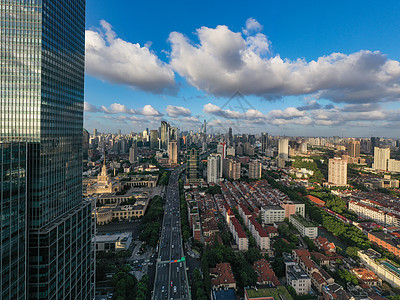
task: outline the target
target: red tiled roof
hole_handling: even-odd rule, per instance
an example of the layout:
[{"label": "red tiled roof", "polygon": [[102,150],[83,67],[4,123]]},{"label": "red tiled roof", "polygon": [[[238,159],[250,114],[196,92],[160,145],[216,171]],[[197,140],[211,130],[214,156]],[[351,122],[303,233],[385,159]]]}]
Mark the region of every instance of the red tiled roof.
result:
[{"label": "red tiled roof", "polygon": [[325,279],[317,272],[313,272],[312,275],[312,277],[319,283],[317,284],[322,284],[327,283]]},{"label": "red tiled roof", "polygon": [[293,251],[295,252],[298,257],[300,257],[305,256],[310,257],[310,254],[308,250],[306,249],[294,249]]},{"label": "red tiled roof", "polygon": [[247,237],[245,232],[239,222],[235,217],[232,217],[231,220],[232,223],[235,228],[235,230],[239,238],[245,238]]},{"label": "red tiled roof", "polygon": [[224,284],[231,284],[236,283],[231,267],[229,263],[220,263],[216,265],[216,268],[210,269],[210,273],[214,274],[218,277],[212,280],[212,284],[216,286],[218,286]]},{"label": "red tiled roof", "polygon": [[252,214],[249,210],[243,203],[239,203],[239,206],[243,211],[246,216],[252,215]]},{"label": "red tiled roof", "polygon": [[268,237],[268,234],[267,233],[257,221],[254,217],[250,217],[249,220],[253,225],[260,236],[261,237]]},{"label": "red tiled roof", "polygon": [[311,260],[306,256],[301,256],[300,259],[304,264],[306,268],[310,270],[314,268],[316,268],[316,266],[315,262]]},{"label": "red tiled roof", "polygon": [[278,233],[278,229],[273,226],[269,225],[271,226],[266,226],[265,229],[268,234],[275,233],[273,234],[277,233],[276,234]]},{"label": "red tiled roof", "polygon": [[317,260],[321,261],[328,260],[328,257],[321,253],[317,252],[313,251],[315,252],[311,252],[311,255]]},{"label": "red tiled roof", "polygon": [[263,282],[271,282],[276,286],[280,285],[280,283],[269,263],[269,262],[264,259],[255,262],[253,267],[257,273],[259,277],[258,278],[258,282],[262,283]]},{"label": "red tiled roof", "polygon": [[307,195],[307,198],[314,203],[318,205],[324,206],[325,204],[326,203],[322,200],[316,197],[311,195]]}]

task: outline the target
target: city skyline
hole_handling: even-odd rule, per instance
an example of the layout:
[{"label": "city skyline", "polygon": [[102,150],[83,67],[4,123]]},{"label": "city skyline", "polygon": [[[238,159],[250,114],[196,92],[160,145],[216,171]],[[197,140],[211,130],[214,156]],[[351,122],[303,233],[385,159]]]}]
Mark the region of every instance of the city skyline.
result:
[{"label": "city skyline", "polygon": [[[86,53],[85,126],[90,132],[92,128],[116,130],[118,126],[124,132],[139,131],[165,120],[185,130],[199,128],[204,119],[208,121],[210,130],[224,124],[238,125],[241,132],[265,131],[277,135],[323,136],[336,135],[364,137],[377,136],[399,137],[399,133],[392,129],[399,125],[398,110],[399,56],[395,42],[391,37],[397,34],[399,22],[396,13],[397,2],[392,1],[380,6],[358,2],[340,3],[328,10],[314,3],[300,5],[293,2],[265,4],[260,2],[239,10],[230,11],[225,3],[216,4],[212,13],[200,10],[194,15],[189,13],[191,6],[159,4],[161,12],[154,12],[158,18],[146,18],[150,3],[136,6],[134,18],[130,18],[132,5],[128,3],[110,8],[106,3],[89,1],[86,30]],[[229,103],[229,98],[239,91],[247,101]],[[169,11],[164,16],[161,11]]]}]

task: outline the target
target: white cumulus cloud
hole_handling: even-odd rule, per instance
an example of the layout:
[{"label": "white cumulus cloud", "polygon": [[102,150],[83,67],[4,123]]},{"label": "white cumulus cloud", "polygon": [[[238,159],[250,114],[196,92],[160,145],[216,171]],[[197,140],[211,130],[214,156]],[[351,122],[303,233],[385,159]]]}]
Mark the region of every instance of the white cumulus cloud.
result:
[{"label": "white cumulus cloud", "polygon": [[187,108],[179,106],[167,105],[166,109],[167,115],[174,118],[182,116],[184,117],[188,117],[191,116],[191,110]]},{"label": "white cumulus cloud", "polygon": [[100,32],[92,30],[86,30],[86,39],[85,48],[86,52],[85,63],[86,72],[90,75],[113,83],[127,85],[133,88],[148,92],[157,93],[176,93],[175,74],[168,64],[161,61],[148,47],[135,43],[128,42],[118,38],[111,25],[104,20],[100,22],[102,27]]},{"label": "white cumulus cloud", "polygon": [[267,99],[275,99],[290,95],[312,95],[317,99],[326,99],[339,103],[350,103],[357,104],[400,100],[400,65],[398,61],[391,60],[385,55],[378,51],[363,50],[350,54],[334,53],[309,61],[300,58],[295,60],[284,59],[277,54],[268,56],[270,43],[266,36],[259,32],[261,28],[255,20],[249,20],[244,30],[245,36],[240,32],[233,32],[226,26],[220,25],[215,28],[201,27],[196,32],[199,42],[193,41],[178,32],[172,32],[168,38],[172,48],[170,65],[193,86],[208,93],[218,96],[230,96],[238,91],[244,95],[254,95],[263,97]]},{"label": "white cumulus cloud", "polygon": [[87,112],[99,112],[100,110],[95,106],[85,101],[84,104],[84,111]]}]

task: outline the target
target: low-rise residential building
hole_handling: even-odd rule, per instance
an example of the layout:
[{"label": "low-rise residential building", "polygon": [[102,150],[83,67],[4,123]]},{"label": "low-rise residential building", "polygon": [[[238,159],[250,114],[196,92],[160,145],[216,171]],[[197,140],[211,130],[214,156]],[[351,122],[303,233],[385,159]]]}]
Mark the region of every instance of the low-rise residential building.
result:
[{"label": "low-rise residential building", "polygon": [[312,272],[311,281],[312,285],[317,289],[319,293],[322,293],[323,287],[327,285],[328,284],[321,274],[318,272],[314,272],[313,274]]},{"label": "low-rise residential building", "polygon": [[318,235],[318,228],[315,224],[310,221],[299,215],[291,215],[289,220],[296,228],[302,236],[306,236],[310,238],[311,239],[315,239]]},{"label": "low-rise residential building", "polygon": [[329,284],[323,287],[322,292],[322,299],[325,300],[341,299],[346,300],[351,298],[349,294],[344,290],[342,286],[336,283],[331,283],[333,284]]},{"label": "low-rise residential building", "polygon": [[112,234],[100,235],[96,235],[96,237],[93,237],[93,241],[95,242],[96,246],[96,251],[113,252],[124,250],[128,250],[132,242],[132,233],[130,232],[126,232],[124,233]]},{"label": "low-rise residential building", "polygon": [[369,240],[374,243],[384,248],[395,255],[399,257],[400,257],[400,243],[399,239],[392,235],[381,231],[377,231],[379,232],[369,232],[368,235]]},{"label": "low-rise residential building", "polygon": [[256,242],[256,244],[262,251],[270,249],[270,240],[267,233],[266,232],[253,216],[252,216],[248,218],[248,227],[250,231]]},{"label": "low-rise residential building", "polygon": [[311,276],[312,273],[318,271],[318,267],[316,263],[308,257],[306,256],[302,256],[301,258],[300,256],[299,262],[298,262],[301,268],[305,271],[308,276]]},{"label": "low-rise residential building", "polygon": [[230,230],[237,245],[239,250],[242,251],[247,251],[248,249],[248,239],[246,234],[239,222],[235,217],[232,217],[229,224]]},{"label": "low-rise residential building", "polygon": [[382,285],[382,281],[373,271],[363,268],[355,268],[351,269],[351,271],[358,279],[360,281],[365,284],[369,286],[380,286]]},{"label": "low-rise residential building", "polygon": [[311,256],[314,261],[318,261],[320,266],[329,266],[330,262],[330,258],[329,258],[325,255],[322,253],[313,251],[312,253],[311,251]]},{"label": "low-rise residential building", "polygon": [[319,250],[324,252],[327,254],[336,252],[336,247],[334,243],[333,242],[329,242],[327,238],[319,236],[314,241],[314,243]]},{"label": "low-rise residential building", "polygon": [[275,237],[279,236],[279,232],[278,229],[271,225],[267,225],[269,226],[265,226],[264,228],[268,235],[268,236],[270,239]]},{"label": "low-rise residential building", "polygon": [[273,287],[267,288],[257,288],[249,287],[245,288],[244,299],[247,300],[293,300],[292,296],[290,294],[284,286],[279,286],[272,288]]},{"label": "low-rise residential building", "polygon": [[287,284],[293,287],[298,295],[302,295],[307,294],[310,292],[311,288],[311,280],[309,276],[297,265],[291,265],[287,267],[286,275],[287,283]]},{"label": "low-rise residential building", "polygon": [[305,204],[303,203],[296,202],[289,200],[284,200],[286,201],[282,201],[280,205],[285,211],[285,218],[289,218],[290,216],[295,214],[300,215],[303,217],[305,217]]},{"label": "low-rise residential building", "polygon": [[263,259],[257,261],[255,261],[253,267],[257,274],[258,275],[257,284],[261,285],[276,286],[280,285],[280,283],[272,268],[270,264],[267,260]]},{"label": "low-rise residential building", "polygon": [[252,214],[248,208],[243,203],[239,203],[238,208],[239,215],[241,216],[244,222],[244,224],[248,224],[248,218],[252,216]]},{"label": "low-rise residential building", "polygon": [[285,217],[285,211],[281,206],[277,205],[266,205],[261,208],[260,214],[263,224],[271,224],[276,223],[283,222]]},{"label": "low-rise residential building", "polygon": [[311,256],[310,252],[306,249],[295,249],[293,250],[291,255],[294,261],[296,261],[298,263],[300,261],[301,257],[306,257],[311,258]]},{"label": "low-rise residential building", "polygon": [[236,289],[236,283],[231,267],[232,266],[228,263],[218,263],[215,268],[210,269],[210,273],[212,286],[213,289],[218,289],[223,288],[221,289],[231,288]]},{"label": "low-rise residential building", "polygon": [[400,215],[385,211],[381,208],[376,207],[352,200],[349,203],[349,210],[354,212],[360,217],[373,220],[378,223],[383,224],[387,226],[400,226]]}]

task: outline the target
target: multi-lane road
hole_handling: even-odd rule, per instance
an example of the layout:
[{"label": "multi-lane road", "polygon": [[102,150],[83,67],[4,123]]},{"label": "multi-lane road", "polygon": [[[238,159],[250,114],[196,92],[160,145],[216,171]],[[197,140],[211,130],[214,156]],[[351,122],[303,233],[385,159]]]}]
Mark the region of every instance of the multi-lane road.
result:
[{"label": "multi-lane road", "polygon": [[178,181],[181,170],[181,166],[173,172],[170,177],[166,197],[166,202],[164,208],[164,213],[163,224],[159,247],[158,257],[156,267],[156,274],[153,293],[153,300],[168,299],[190,299],[190,293],[188,289],[188,284],[184,254],[182,242],[180,218],[180,211],[179,190]]}]

